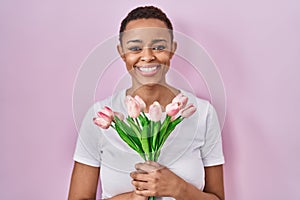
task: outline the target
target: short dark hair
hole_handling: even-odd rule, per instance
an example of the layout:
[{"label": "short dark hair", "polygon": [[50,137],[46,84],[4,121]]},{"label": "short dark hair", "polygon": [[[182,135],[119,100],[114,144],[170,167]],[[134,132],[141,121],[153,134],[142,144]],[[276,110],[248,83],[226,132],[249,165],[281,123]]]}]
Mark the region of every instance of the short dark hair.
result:
[{"label": "short dark hair", "polygon": [[152,6],[140,6],[142,7],[138,7],[129,12],[127,16],[122,20],[119,32],[119,39],[121,43],[122,35],[122,31],[123,33],[128,23],[133,20],[142,19],[150,19],[150,18],[154,19],[158,19],[165,23],[167,27],[170,31],[171,36],[171,40],[173,40],[173,27],[171,22],[165,13],[160,9],[156,7]]}]

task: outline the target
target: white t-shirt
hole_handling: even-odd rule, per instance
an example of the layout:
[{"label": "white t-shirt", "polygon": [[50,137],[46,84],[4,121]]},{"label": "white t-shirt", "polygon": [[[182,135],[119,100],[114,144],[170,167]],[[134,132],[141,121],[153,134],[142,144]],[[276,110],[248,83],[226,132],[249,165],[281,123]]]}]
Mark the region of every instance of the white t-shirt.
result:
[{"label": "white t-shirt", "polygon": [[[167,167],[179,176],[203,191],[205,181],[204,167],[219,165],[224,163],[224,158],[222,148],[222,138],[217,116],[215,110],[209,102],[198,98],[187,92],[183,92],[189,99],[189,103],[193,103],[197,107],[197,111],[190,117],[182,121],[170,135],[163,146],[158,162]],[[110,128],[105,130],[100,128],[93,123],[93,118],[104,106],[108,106],[115,111],[121,112],[126,116],[127,111],[124,102],[126,91],[122,91],[100,102],[95,103],[88,111],[83,120],[77,142],[74,158],[75,161],[96,167],[100,167],[100,177],[102,188],[102,199],[110,198],[119,194],[132,191],[134,190],[129,173],[135,170],[134,165],[139,162],[143,162],[143,159],[122,140],[114,129]],[[174,199],[169,197],[163,197],[162,200],[169,200]]]}]

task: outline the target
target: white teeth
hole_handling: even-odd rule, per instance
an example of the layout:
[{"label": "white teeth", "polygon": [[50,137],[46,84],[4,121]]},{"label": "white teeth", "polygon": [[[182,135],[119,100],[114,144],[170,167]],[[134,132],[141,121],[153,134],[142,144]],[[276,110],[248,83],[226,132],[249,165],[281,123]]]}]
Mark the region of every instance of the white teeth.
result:
[{"label": "white teeth", "polygon": [[157,66],[153,67],[139,67],[139,70],[143,72],[151,72],[157,69]]}]

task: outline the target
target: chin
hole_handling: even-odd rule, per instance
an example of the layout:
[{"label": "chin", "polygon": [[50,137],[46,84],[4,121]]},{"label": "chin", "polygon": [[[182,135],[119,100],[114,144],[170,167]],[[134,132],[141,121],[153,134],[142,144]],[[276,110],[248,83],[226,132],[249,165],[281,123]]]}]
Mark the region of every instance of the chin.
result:
[{"label": "chin", "polygon": [[138,83],[143,86],[153,86],[160,85],[164,85],[164,83],[166,83],[161,80],[139,80]]}]

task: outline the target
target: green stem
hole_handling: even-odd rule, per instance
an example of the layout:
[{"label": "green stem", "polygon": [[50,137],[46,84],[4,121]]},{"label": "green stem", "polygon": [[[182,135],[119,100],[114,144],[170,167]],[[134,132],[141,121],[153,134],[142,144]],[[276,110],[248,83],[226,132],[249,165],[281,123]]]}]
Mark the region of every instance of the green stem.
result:
[{"label": "green stem", "polygon": [[142,145],[137,135],[135,135],[135,133],[127,124],[116,117],[115,126],[116,127],[114,127],[117,132],[123,140],[124,141],[132,148],[139,153],[144,153],[143,150]]},{"label": "green stem", "polygon": [[141,112],[143,117],[144,117],[144,120],[145,118],[148,123],[150,121],[144,112]]},{"label": "green stem", "polygon": [[153,158],[154,160],[155,158],[155,153],[157,152],[159,144],[161,122],[159,121],[157,122],[152,122],[151,131],[153,137],[151,143],[150,143],[152,148]]},{"label": "green stem", "polygon": [[137,118],[133,119],[135,120],[136,124],[139,128],[139,130],[141,126],[138,119]]},{"label": "green stem", "polygon": [[160,152],[161,149],[163,145],[169,136],[170,134],[175,128],[175,127],[184,119],[180,116],[174,120],[175,121],[170,122],[171,117],[167,116],[166,121],[165,119],[167,125],[166,126],[162,125],[161,132],[160,141],[158,145],[158,150],[156,150]]},{"label": "green stem", "polygon": [[148,138],[149,126],[147,125],[146,124],[143,128],[141,135],[141,140],[142,148],[146,155],[147,159],[149,159],[149,151],[150,153],[149,144]]}]

